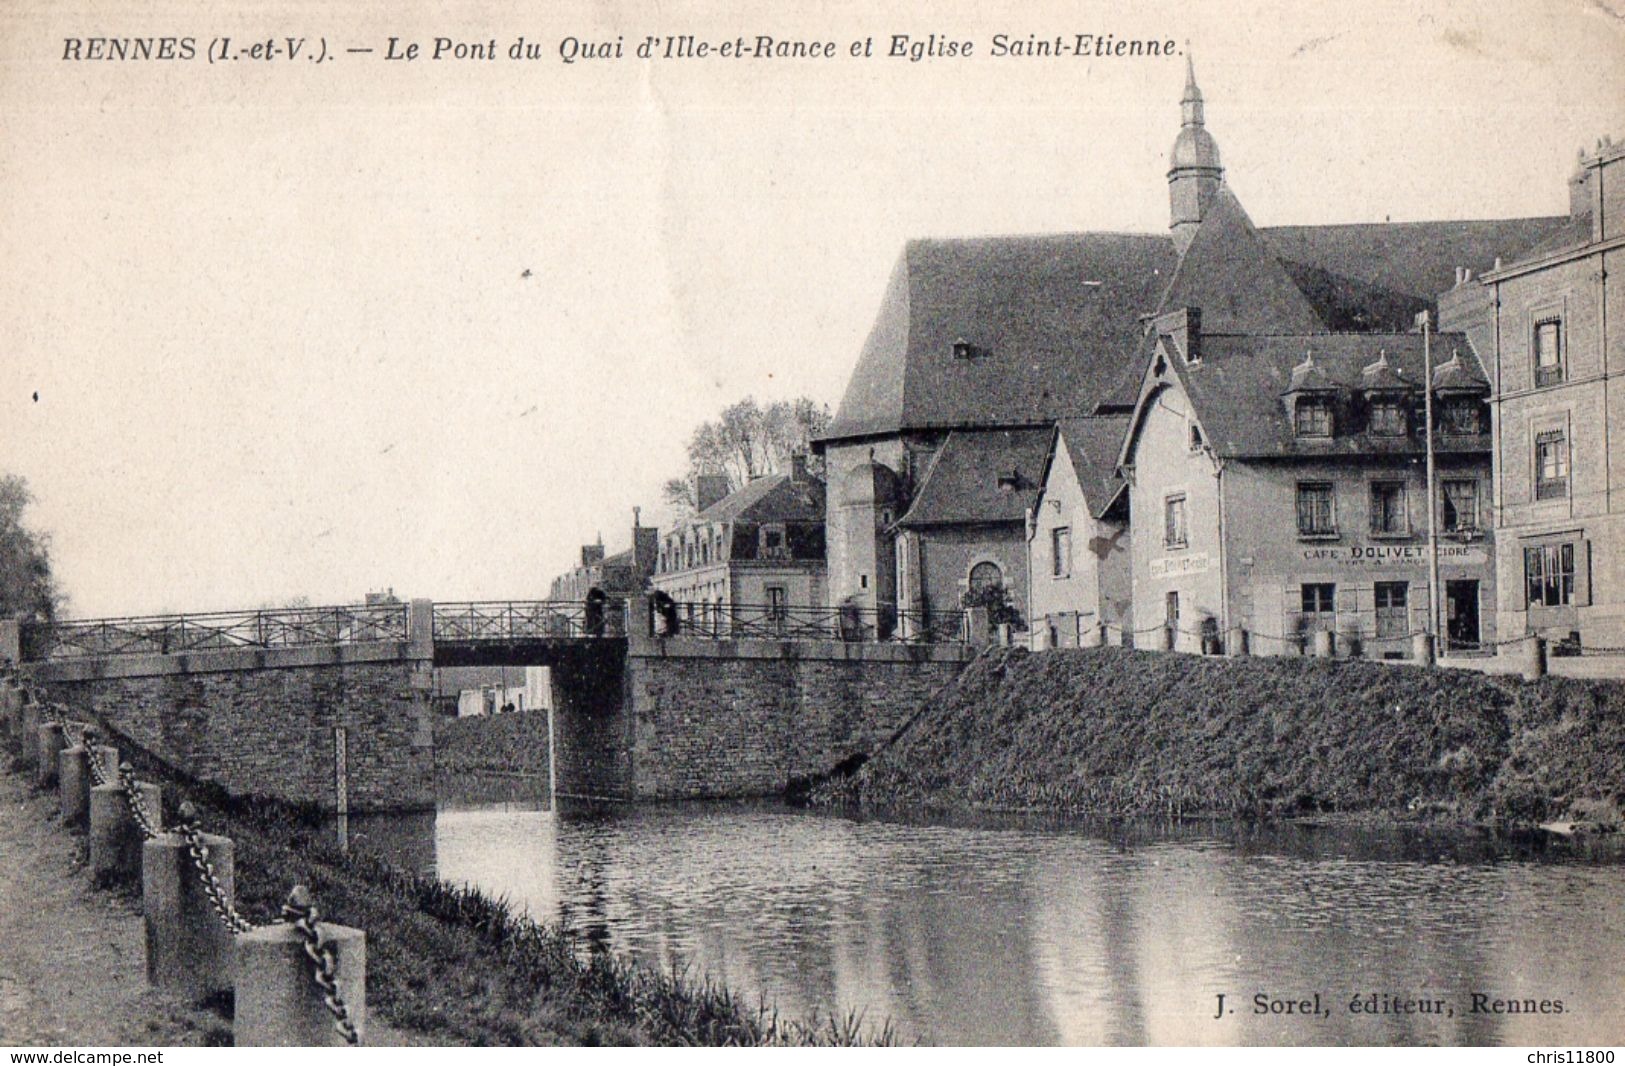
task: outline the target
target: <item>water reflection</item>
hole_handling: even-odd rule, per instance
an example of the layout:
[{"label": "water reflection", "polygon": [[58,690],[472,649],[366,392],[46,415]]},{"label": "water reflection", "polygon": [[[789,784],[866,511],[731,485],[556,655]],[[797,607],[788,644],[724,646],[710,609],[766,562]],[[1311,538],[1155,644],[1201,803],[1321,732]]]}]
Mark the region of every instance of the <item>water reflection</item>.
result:
[{"label": "water reflection", "polygon": [[[688,805],[553,815],[531,799],[444,806],[427,836],[421,819],[391,844],[388,834],[369,829],[370,846],[400,846],[412,862],[507,898],[542,918],[562,917],[590,941],[658,966],[689,965],[741,991],[763,994],[791,1017],[861,1008],[871,1020],[892,1018],[906,1038],[948,1043],[1609,1043],[1625,1035],[1625,865],[1588,861],[1539,841],[1464,834],[1362,833],[1327,828],[1113,827],[912,824],[850,820],[770,807]],[[1350,1014],[1349,999],[1372,994],[1445,1000],[1455,1014]],[[1563,1000],[1562,1015],[1471,1013],[1473,992],[1497,999]],[[1319,994],[1329,1017],[1252,1013],[1256,993],[1294,1002]],[[1220,992],[1234,1013],[1213,1019]]]}]

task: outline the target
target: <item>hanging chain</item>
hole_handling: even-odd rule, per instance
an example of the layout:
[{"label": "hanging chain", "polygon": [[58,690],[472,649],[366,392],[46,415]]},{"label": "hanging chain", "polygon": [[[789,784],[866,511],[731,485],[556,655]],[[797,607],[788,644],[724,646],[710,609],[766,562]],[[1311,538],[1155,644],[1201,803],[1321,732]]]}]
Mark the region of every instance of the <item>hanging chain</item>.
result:
[{"label": "hanging chain", "polygon": [[98,754],[95,743],[98,738],[98,734],[94,726],[86,725],[81,729],[80,745],[84,749],[88,774],[93,785],[98,786],[108,784],[105,771]]},{"label": "hanging chain", "polygon": [[209,856],[209,847],[204,841],[196,823],[196,811],[190,802],[180,804],[176,829],[186,843],[194,866],[197,870],[204,890],[219,919],[228,932],[238,934],[250,931],[255,927],[240,915],[226,898]]},{"label": "hanging chain", "polygon": [[123,761],[118,768],[119,779],[118,783],[122,789],[132,818],[144,837],[150,839],[159,835],[149,819],[134,780],[133,767],[128,761]]},{"label": "hanging chain", "polygon": [[303,949],[311,965],[313,982],[321,992],[327,1009],[333,1017],[336,1029],[351,1046],[359,1043],[359,1035],[349,1015],[349,1009],[338,988],[335,976],[335,960],[331,946],[323,942],[318,925],[318,910],[307,887],[299,884],[291,892],[282,909],[282,917],[291,922],[301,936]]}]

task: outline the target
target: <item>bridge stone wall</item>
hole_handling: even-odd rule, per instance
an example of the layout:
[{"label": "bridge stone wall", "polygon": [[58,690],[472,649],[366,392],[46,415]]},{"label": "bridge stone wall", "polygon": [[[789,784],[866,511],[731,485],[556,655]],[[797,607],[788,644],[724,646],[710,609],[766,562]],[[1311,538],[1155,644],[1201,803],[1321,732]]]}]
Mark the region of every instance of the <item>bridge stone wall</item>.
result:
[{"label": "bridge stone wall", "polygon": [[[964,647],[855,644],[836,642],[719,641],[633,636],[627,655],[624,689],[618,713],[599,712],[585,746],[595,753],[592,766],[600,775],[584,782],[604,793],[640,800],[778,795],[794,782],[825,773],[853,755],[871,751],[898,729],[928,697],[954,678],[974,652]],[[566,714],[556,726],[561,794],[582,783],[568,750],[583,740],[576,719]]]},{"label": "bridge stone wall", "polygon": [[236,796],[264,796],[339,810],[336,729],[344,728],[347,807],[353,812],[431,809],[434,805],[430,661],[409,644],[201,652],[188,655],[134,656],[96,661],[34,664],[27,668],[28,681],[45,699],[60,702],[88,717],[100,718],[135,743],[192,776],[219,785]]}]

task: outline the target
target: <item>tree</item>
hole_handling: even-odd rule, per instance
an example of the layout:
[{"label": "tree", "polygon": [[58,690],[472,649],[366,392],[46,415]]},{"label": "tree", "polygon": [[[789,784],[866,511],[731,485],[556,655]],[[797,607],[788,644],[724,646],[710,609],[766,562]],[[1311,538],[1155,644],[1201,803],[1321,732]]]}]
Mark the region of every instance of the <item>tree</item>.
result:
[{"label": "tree", "polygon": [[0,474],[0,618],[53,622],[65,604],[53,576],[49,556],[49,537],[31,530],[24,524],[25,512],[34,499],[24,477]]},{"label": "tree", "polygon": [[[669,479],[663,487],[662,498],[682,516],[695,510],[694,482],[699,474],[724,474],[728,479],[730,491],[738,489],[756,476],[787,471],[793,453],[807,452],[811,441],[826,431],[832,419],[828,407],[805,397],[762,405],[749,396],[725,408],[717,419],[700,424],[695,430],[687,446],[688,469],[685,477]],[[809,469],[818,472],[815,464],[809,462]]]}]

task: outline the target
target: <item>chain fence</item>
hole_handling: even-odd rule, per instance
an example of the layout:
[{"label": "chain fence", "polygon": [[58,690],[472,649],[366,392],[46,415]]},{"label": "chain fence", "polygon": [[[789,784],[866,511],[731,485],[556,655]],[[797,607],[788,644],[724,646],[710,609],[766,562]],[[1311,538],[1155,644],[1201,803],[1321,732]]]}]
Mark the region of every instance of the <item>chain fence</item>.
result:
[{"label": "chain fence", "polygon": [[[337,958],[319,926],[319,912],[306,885],[296,885],[290,892],[279,919],[266,925],[290,924],[298,934],[313,983],[333,1021],[336,1030],[348,1045],[358,1045],[361,1038],[337,985]],[[201,828],[196,807],[188,801],[179,804],[174,832],[186,846],[191,865],[218,921],[229,934],[236,936],[266,927],[249,921],[235,908],[216,870],[210,847]],[[143,802],[132,764],[125,759],[116,763],[116,780],[110,780],[96,749],[100,734],[92,724],[72,722],[70,709],[61,703],[45,704],[63,723],[76,725],[91,782],[98,786],[113,784],[118,785],[132,820],[144,842],[164,835]]]}]

